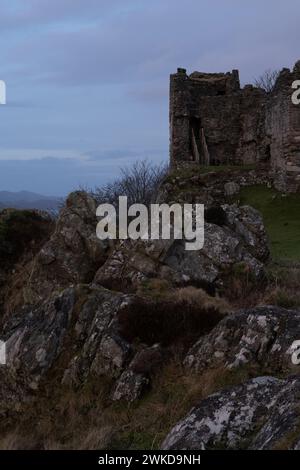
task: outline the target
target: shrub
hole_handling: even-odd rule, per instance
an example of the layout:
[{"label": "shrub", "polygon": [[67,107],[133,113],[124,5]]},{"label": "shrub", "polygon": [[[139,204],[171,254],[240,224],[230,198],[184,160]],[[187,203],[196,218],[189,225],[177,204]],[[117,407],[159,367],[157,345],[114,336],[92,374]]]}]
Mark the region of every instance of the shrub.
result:
[{"label": "shrub", "polygon": [[272,70],[268,69],[260,76],[256,79],[255,78],[254,84],[256,87],[261,88],[267,92],[268,93],[272,92],[274,89],[277,79],[279,75],[279,70]]},{"label": "shrub", "polygon": [[212,305],[208,307],[203,306],[202,304],[185,300],[161,300],[147,301],[138,297],[131,303],[125,306],[119,313],[118,318],[120,334],[129,342],[139,341],[148,345],[159,343],[164,346],[176,344],[180,344],[185,347],[189,346],[197,340],[199,336],[208,333],[224,316],[217,307]]},{"label": "shrub", "polygon": [[11,266],[11,263],[16,263],[23,253],[35,251],[40,244],[42,242],[48,237],[53,227],[53,223],[51,218],[37,212],[28,210],[23,210],[5,209],[0,214],[0,254],[1,266],[4,267]]},{"label": "shrub", "polygon": [[127,196],[129,205],[136,203],[141,203],[147,205],[147,206],[155,201],[160,185],[167,174],[168,169],[166,165],[154,165],[145,160],[134,162],[130,167],[120,168],[121,176],[111,183],[95,189],[95,190],[92,194],[99,204],[106,203],[110,203],[117,206],[119,196]]}]

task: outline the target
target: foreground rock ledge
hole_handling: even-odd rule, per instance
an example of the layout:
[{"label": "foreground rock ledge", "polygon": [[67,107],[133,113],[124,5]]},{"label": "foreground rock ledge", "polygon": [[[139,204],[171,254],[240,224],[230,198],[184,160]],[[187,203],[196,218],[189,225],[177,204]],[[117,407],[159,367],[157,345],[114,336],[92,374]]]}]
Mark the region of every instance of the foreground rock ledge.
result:
[{"label": "foreground rock ledge", "polygon": [[300,449],[300,379],[293,377],[284,380],[280,380],[273,377],[258,377],[236,387],[212,395],[201,402],[199,406],[192,409],[189,414],[174,427],[163,442],[162,449],[167,450],[183,450],[230,449],[234,450],[243,449],[261,450],[266,449],[290,449],[296,450]]},{"label": "foreground rock ledge", "polygon": [[184,362],[185,366],[196,372],[201,372],[209,367],[214,368],[220,367],[230,369],[253,366],[268,374],[286,374],[299,371],[299,366],[294,366],[291,359],[293,342],[300,339],[300,312],[296,310],[290,310],[274,306],[263,306],[244,310],[232,314],[222,320],[209,334],[202,337],[189,351]]}]

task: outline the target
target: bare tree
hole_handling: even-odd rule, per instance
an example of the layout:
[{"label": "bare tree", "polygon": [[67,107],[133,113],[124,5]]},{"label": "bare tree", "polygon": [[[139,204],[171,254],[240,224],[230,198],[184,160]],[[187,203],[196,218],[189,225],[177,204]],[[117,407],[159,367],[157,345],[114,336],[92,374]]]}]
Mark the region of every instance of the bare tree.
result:
[{"label": "bare tree", "polygon": [[127,196],[129,205],[136,203],[141,203],[148,206],[150,203],[155,201],[160,185],[167,174],[167,166],[162,164],[160,165],[154,165],[145,160],[137,161],[130,166],[126,167],[120,169],[121,176],[112,182],[101,187],[97,187],[93,193],[98,203],[103,203],[108,202],[114,205],[117,205],[119,196]]},{"label": "bare tree", "polygon": [[280,72],[279,70],[274,70],[268,69],[260,76],[256,79],[255,78],[254,84],[256,87],[264,89],[267,93],[269,93],[273,91],[275,84]]}]

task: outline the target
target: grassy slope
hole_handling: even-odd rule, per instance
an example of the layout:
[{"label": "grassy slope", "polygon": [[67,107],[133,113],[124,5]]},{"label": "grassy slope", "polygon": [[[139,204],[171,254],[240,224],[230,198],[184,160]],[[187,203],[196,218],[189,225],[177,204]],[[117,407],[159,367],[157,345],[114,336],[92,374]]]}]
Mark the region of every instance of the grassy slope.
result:
[{"label": "grassy slope", "polygon": [[272,256],[274,260],[285,260],[300,261],[300,195],[283,195],[273,189],[270,189],[264,186],[253,186],[242,189],[240,196],[240,204],[248,204],[256,208],[262,213],[267,231],[270,239],[271,250]]}]

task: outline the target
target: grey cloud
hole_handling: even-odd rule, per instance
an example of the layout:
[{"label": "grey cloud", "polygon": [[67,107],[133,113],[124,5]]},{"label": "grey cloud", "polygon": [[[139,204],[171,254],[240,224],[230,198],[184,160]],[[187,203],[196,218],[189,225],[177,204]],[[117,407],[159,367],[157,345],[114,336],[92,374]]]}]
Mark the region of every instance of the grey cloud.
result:
[{"label": "grey cloud", "polygon": [[[191,69],[223,69],[246,66],[245,74],[249,76],[250,67],[255,74],[257,66],[267,68],[276,65],[280,59],[277,51],[281,49],[288,62],[295,58],[297,44],[295,40],[298,34],[298,17],[292,12],[299,12],[299,4],[291,0],[283,6],[281,1],[260,2],[256,1],[247,4],[233,0],[219,4],[217,8],[213,8],[213,2],[206,0],[199,2],[195,0],[187,0],[183,2],[174,2],[169,0],[148,2],[125,2],[131,9],[110,17],[104,22],[100,20],[108,3],[90,1],[90,8],[86,10],[94,12],[94,22],[83,25],[72,31],[52,30],[40,33],[39,40],[35,37],[29,38],[11,51],[12,60],[24,66],[22,70],[30,68],[31,78],[67,86],[78,85],[92,85],[104,83],[142,83],[150,80],[165,79],[178,66],[185,66]],[[85,10],[83,1],[74,1],[74,7],[70,7],[70,1],[64,0],[58,9],[63,20],[70,8],[70,19],[78,12]],[[50,2],[42,0],[47,5],[45,17],[53,18],[55,9]],[[31,0],[31,4],[37,9],[40,0]],[[24,61],[24,50],[27,54]]]},{"label": "grey cloud", "polygon": [[254,0],[250,2],[206,0],[96,0],[1,0],[1,78],[7,81],[9,105],[1,108],[1,145],[6,148],[73,149],[76,154],[86,154],[86,162],[68,158],[21,162],[0,161],[0,188],[11,185],[11,189],[33,189],[37,191],[64,194],[79,184],[93,185],[113,177],[121,166],[137,159],[147,157],[156,161],[167,159],[168,135],[168,76],[179,67],[186,67],[189,73],[196,69],[203,71],[224,71],[240,68],[242,82],[248,82],[265,69],[291,66],[300,56],[298,48],[300,0]]},{"label": "grey cloud", "polygon": [[30,27],[40,27],[44,25],[50,25],[57,22],[90,19],[94,20],[98,16],[112,12],[123,4],[122,0],[55,0],[1,0],[1,11],[0,22],[1,30],[12,30],[17,29],[21,31]]}]

